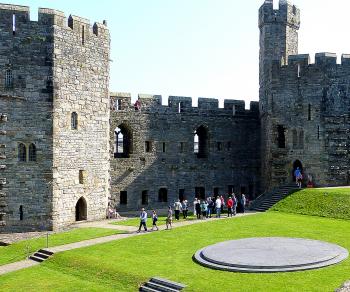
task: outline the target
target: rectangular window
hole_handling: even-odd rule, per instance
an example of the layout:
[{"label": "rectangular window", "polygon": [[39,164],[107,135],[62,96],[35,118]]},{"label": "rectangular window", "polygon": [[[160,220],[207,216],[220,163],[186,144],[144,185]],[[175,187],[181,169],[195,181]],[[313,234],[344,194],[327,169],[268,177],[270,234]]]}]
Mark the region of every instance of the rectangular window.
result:
[{"label": "rectangular window", "polygon": [[120,99],[116,99],[115,102],[114,107],[116,112],[117,111],[123,110],[122,109],[122,102],[121,104],[122,100]]},{"label": "rectangular window", "polygon": [[145,152],[147,153],[151,152],[151,142],[149,141],[145,141]]},{"label": "rectangular window", "polygon": [[231,151],[232,149],[232,142],[230,141],[228,142],[227,143],[227,151]]},{"label": "rectangular window", "polygon": [[79,170],[79,184],[84,184],[85,180],[86,172],[83,170]]},{"label": "rectangular window", "polygon": [[166,150],[166,144],[164,141],[162,144],[162,152],[164,152],[165,154]]},{"label": "rectangular window", "polygon": [[5,72],[5,89],[12,89],[14,84],[13,81],[13,73],[11,69],[7,69]]},{"label": "rectangular window", "polygon": [[277,131],[278,135],[277,140],[278,148],[286,148],[285,131],[285,130],[284,126],[280,125],[277,126]]},{"label": "rectangular window", "polygon": [[184,142],[180,142],[180,153],[184,153],[184,147],[185,149],[184,145],[185,143]]},{"label": "rectangular window", "polygon": [[126,205],[127,203],[127,191],[120,191],[120,205]]},{"label": "rectangular window", "polygon": [[217,151],[221,151],[222,149],[222,142],[217,142]]},{"label": "rectangular window", "polygon": [[179,189],[179,200],[182,202],[185,198],[185,189]]},{"label": "rectangular window", "polygon": [[142,205],[148,205],[149,200],[148,191],[149,190],[145,190],[143,191],[142,192]]},{"label": "rectangular window", "polygon": [[85,43],[85,28],[86,27],[82,26],[82,45],[86,44]]},{"label": "rectangular window", "polygon": [[317,138],[319,141],[320,137],[320,126],[318,126],[317,131]]},{"label": "rectangular window", "polygon": [[14,36],[16,33],[16,16],[17,15],[13,14],[12,19],[12,30]]},{"label": "rectangular window", "polygon": [[312,117],[311,119],[311,113],[312,107],[311,109],[311,104],[308,104],[308,121],[311,121]]},{"label": "rectangular window", "polygon": [[213,191],[214,192],[214,196],[218,196],[219,194],[219,188],[217,187],[215,187]]}]

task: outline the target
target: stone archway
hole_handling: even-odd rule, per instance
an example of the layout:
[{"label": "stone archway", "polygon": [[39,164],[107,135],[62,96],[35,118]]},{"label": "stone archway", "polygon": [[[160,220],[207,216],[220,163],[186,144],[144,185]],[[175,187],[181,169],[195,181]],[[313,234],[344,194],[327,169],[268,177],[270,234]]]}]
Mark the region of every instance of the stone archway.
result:
[{"label": "stone archway", "polygon": [[294,174],[296,169],[299,167],[300,170],[303,175],[303,166],[300,160],[296,159],[298,160],[295,160],[293,163],[292,177],[294,182],[295,180],[296,179]]},{"label": "stone archway", "polygon": [[87,205],[86,201],[82,196],[77,202],[75,208],[75,213],[76,221],[80,221],[87,220]]}]

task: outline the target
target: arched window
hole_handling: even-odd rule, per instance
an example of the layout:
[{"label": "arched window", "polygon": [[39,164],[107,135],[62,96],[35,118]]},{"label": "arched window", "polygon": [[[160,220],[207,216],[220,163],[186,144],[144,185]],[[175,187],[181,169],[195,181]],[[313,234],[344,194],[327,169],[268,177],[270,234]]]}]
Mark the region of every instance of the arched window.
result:
[{"label": "arched window", "polygon": [[74,111],[71,115],[71,129],[73,130],[77,130],[78,128],[78,114],[75,112]]},{"label": "arched window", "polygon": [[27,161],[26,146],[22,143],[21,142],[18,146],[18,160],[21,162],[25,162]]},{"label": "arched window", "polygon": [[132,133],[129,127],[124,124],[121,124],[116,128],[114,132],[115,136],[115,142],[114,157],[117,158],[129,158],[131,153],[132,153]]},{"label": "arched window", "polygon": [[29,145],[29,161],[34,161],[32,162],[36,161],[36,147],[33,143]]},{"label": "arched window", "polygon": [[6,89],[10,89],[13,88],[13,73],[11,69],[7,69],[5,73],[5,87]]},{"label": "arched window", "polygon": [[208,131],[206,127],[202,126],[201,126],[195,131],[194,136],[194,153],[198,155],[196,156],[199,158],[206,158],[208,155]]},{"label": "arched window", "polygon": [[167,202],[168,200],[167,189],[165,188],[160,188],[158,194],[158,201],[161,202]]}]

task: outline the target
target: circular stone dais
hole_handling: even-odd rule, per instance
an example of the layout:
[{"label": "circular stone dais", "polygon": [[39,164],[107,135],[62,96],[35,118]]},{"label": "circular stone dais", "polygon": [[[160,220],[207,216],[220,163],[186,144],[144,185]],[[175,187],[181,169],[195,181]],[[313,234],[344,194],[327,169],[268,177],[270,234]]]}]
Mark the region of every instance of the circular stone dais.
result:
[{"label": "circular stone dais", "polygon": [[206,247],[196,252],[194,256],[195,261],[204,266],[216,269],[237,272],[255,272],[259,273],[282,272],[315,269],[335,264],[347,258],[348,256],[348,251],[340,246],[322,241],[298,238],[269,237],[267,238],[250,238],[227,241]]}]

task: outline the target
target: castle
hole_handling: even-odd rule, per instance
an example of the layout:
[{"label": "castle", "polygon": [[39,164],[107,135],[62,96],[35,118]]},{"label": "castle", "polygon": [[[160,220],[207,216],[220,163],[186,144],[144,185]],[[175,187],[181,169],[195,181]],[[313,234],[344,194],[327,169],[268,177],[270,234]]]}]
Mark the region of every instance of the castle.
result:
[{"label": "castle", "polygon": [[317,54],[315,64],[310,64],[308,55],[298,55],[298,32],[300,21],[299,9],[285,1],[280,0],[279,9],[273,9],[273,0],[265,0],[259,11],[260,47],[260,102],[251,102],[250,109],[246,111],[244,101],[224,100],[224,108],[218,108],[218,99],[199,98],[197,107],[193,107],[191,97],[170,96],[167,106],[162,105],[162,97],[157,95],[141,95],[134,106],[128,93],[109,93],[109,70],[110,38],[106,23],[95,23],[91,26],[88,20],[74,16],[67,18],[61,11],[39,8],[38,21],[30,21],[28,7],[0,4],[0,34],[2,41],[0,50],[0,232],[46,229],[57,230],[81,220],[96,220],[105,218],[107,206],[116,205],[119,211],[134,210],[142,206],[153,208],[164,208],[178,198],[192,200],[195,196],[203,198],[210,194],[245,193],[252,199],[263,191],[292,182],[294,169],[299,166],[306,177],[318,186],[349,184],[348,148],[349,130],[350,55],[342,55],[342,65],[336,64],[336,55],[328,53]]}]

